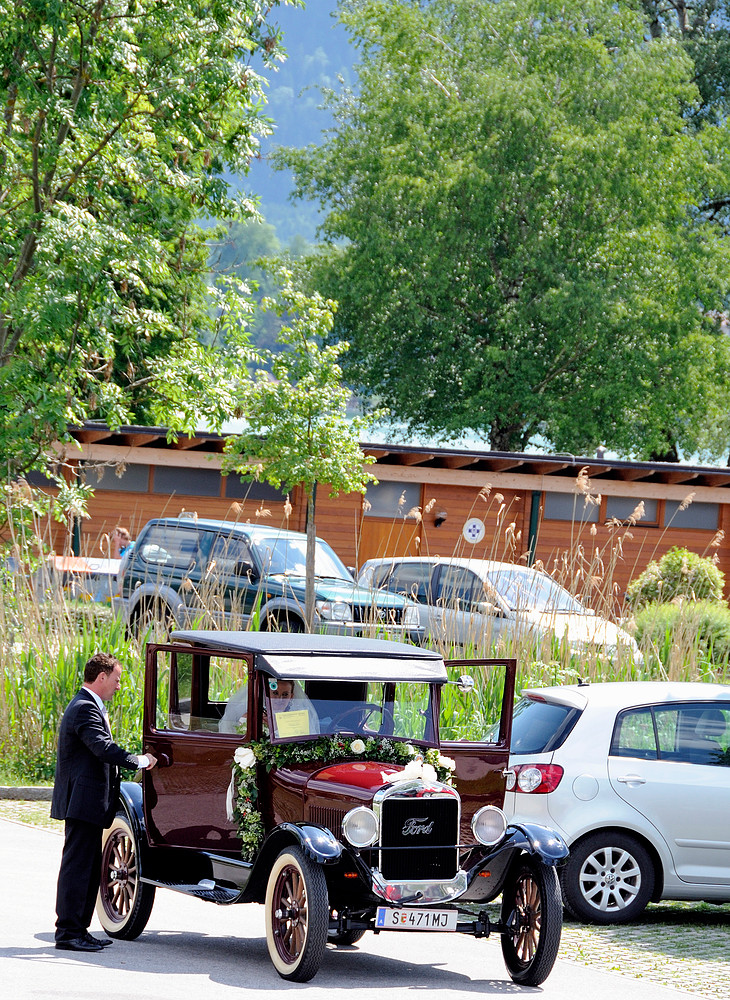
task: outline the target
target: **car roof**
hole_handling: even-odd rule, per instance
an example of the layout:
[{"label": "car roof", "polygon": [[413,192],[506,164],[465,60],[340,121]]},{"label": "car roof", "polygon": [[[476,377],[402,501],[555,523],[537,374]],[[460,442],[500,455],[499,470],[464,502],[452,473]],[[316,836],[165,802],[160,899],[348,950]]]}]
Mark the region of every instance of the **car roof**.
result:
[{"label": "car roof", "polygon": [[674,702],[719,700],[730,702],[730,685],[700,682],[659,681],[605,682],[524,689],[521,695],[535,699],[582,709],[588,704],[613,709]]},{"label": "car roof", "polygon": [[392,556],[368,559],[363,565],[361,571],[367,566],[391,564],[412,564],[447,565],[471,568],[477,572],[498,569],[512,570],[517,569],[521,571],[530,570],[536,573],[541,572],[533,568],[518,564],[478,558],[442,556]]},{"label": "car roof", "polygon": [[185,517],[177,517],[173,518],[155,518],[146,523],[162,526],[200,528],[219,532],[224,530],[243,533],[248,537],[277,537],[302,539],[306,537],[305,533],[248,522],[220,519]]},{"label": "car roof", "polygon": [[245,631],[181,630],[172,633],[170,642],[191,644],[211,650],[254,654],[257,658],[256,667],[265,673],[281,678],[392,681],[443,683],[448,679],[442,655],[434,651],[395,641],[330,635]]}]

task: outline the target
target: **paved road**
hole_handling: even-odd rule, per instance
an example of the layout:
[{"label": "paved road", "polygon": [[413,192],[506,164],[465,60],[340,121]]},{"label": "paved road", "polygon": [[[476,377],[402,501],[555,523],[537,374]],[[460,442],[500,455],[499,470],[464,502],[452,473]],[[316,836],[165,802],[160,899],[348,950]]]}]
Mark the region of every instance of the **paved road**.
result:
[{"label": "paved road", "polygon": [[332,995],[360,1000],[404,1000],[415,995],[426,1000],[448,1000],[475,995],[535,995],[553,1000],[688,1000],[690,994],[559,960],[548,981],[538,990],[516,987],[506,975],[498,940],[479,941],[461,936],[441,934],[369,934],[354,948],[328,949],[321,971],[310,984],[289,984],[280,979],[269,962],[264,935],[262,906],[219,907],[160,889],[148,927],[136,942],[116,942],[103,952],[85,955],[55,951],[53,943],[55,885],[62,842],[57,833],[0,819],[0,854],[2,869],[2,891],[0,907],[0,990],[12,1000],[128,1000],[141,996],[148,1000],[257,1000],[282,991],[304,991],[308,1000],[330,1000]]}]

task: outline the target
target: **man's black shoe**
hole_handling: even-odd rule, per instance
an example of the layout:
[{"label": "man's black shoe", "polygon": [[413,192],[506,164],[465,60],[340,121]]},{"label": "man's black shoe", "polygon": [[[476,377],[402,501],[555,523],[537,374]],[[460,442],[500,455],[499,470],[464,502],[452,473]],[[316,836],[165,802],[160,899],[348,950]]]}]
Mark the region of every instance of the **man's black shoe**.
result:
[{"label": "man's black shoe", "polygon": [[103,948],[109,946],[114,942],[108,938],[99,938],[94,936],[87,932],[85,936],[85,940],[100,946]]},{"label": "man's black shoe", "polygon": [[63,940],[56,941],[55,945],[56,949],[83,952],[98,952],[103,950],[103,946],[83,938],[75,938],[77,939]]}]

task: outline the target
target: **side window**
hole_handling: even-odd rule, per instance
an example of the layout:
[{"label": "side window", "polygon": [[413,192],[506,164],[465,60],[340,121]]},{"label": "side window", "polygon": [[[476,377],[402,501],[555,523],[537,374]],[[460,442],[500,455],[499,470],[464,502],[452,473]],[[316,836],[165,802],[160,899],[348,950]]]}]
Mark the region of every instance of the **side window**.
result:
[{"label": "side window", "polygon": [[719,707],[715,704],[680,705],[675,707],[657,710],[657,722],[660,733],[663,725],[666,729],[666,736],[659,739],[663,757],[682,762],[726,766],[730,765],[728,726],[730,722],[730,707]]},{"label": "side window", "polygon": [[613,756],[631,757],[645,759],[657,759],[657,745],[651,708],[643,708],[637,710],[627,711],[619,716],[616,723],[610,753]]},{"label": "side window", "polygon": [[[507,663],[493,660],[482,663],[470,663],[468,673],[475,682],[472,689],[464,693],[456,683],[445,684],[441,690],[439,727],[441,739],[449,741],[463,741],[481,743],[499,743],[506,682],[508,670]],[[455,683],[464,673],[464,665],[457,662],[447,664],[449,680]]]},{"label": "side window", "polygon": [[619,716],[615,727],[611,750],[611,755],[710,765],[730,766],[729,734],[730,730],[730,705],[720,707],[712,703],[699,704],[683,704],[640,709],[626,712]]},{"label": "side window", "polygon": [[471,571],[463,567],[444,565],[441,570],[438,589],[438,603],[444,607],[462,610],[470,610],[478,603],[484,599],[484,588],[479,578]]},{"label": "side window", "polygon": [[190,726],[192,682],[192,654],[182,652],[174,653],[159,650],[156,655],[157,671],[156,729],[188,730]]},{"label": "side window", "polygon": [[156,722],[157,728],[182,732],[202,731],[211,732],[241,733],[246,721],[248,702],[248,662],[240,658],[178,651],[171,653],[160,650],[157,654],[157,703]]},{"label": "side window", "polygon": [[209,559],[208,568],[210,575],[221,576],[237,575],[244,576],[253,566],[253,561],[248,544],[245,539],[235,536],[224,536],[220,535],[215,538],[212,546]]},{"label": "side window", "polygon": [[171,527],[156,525],[145,535],[139,550],[140,559],[151,567],[162,567],[181,570],[189,570],[199,557],[199,547],[198,532],[194,529]]},{"label": "side window", "polygon": [[211,657],[209,671],[208,702],[211,707],[211,716],[215,721],[215,730],[224,733],[235,733],[245,736],[248,707],[248,685],[249,673],[248,664],[245,659],[222,657]]},{"label": "side window", "polygon": [[430,578],[433,567],[427,563],[397,563],[393,568],[393,572],[385,582],[387,589],[408,597],[413,600],[423,604],[432,603],[431,597]]}]

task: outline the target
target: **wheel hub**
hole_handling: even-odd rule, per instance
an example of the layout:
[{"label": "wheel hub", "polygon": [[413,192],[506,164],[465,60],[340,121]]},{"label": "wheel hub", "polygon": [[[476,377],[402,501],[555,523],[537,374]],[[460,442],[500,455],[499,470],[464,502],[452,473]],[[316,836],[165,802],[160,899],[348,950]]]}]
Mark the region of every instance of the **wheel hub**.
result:
[{"label": "wheel hub", "polygon": [[120,868],[110,870],[110,881],[125,884],[128,880],[128,871],[126,867],[120,867]]}]

